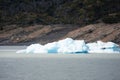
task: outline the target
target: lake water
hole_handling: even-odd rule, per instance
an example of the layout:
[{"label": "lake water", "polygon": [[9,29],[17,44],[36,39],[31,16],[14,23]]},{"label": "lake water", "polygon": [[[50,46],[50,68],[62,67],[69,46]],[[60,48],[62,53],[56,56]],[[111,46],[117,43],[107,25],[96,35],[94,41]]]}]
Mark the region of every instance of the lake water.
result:
[{"label": "lake water", "polygon": [[0,80],[120,80],[120,54],[18,54],[14,52],[17,50],[22,48],[24,47],[12,47],[8,46],[10,47],[2,47],[0,53]]}]

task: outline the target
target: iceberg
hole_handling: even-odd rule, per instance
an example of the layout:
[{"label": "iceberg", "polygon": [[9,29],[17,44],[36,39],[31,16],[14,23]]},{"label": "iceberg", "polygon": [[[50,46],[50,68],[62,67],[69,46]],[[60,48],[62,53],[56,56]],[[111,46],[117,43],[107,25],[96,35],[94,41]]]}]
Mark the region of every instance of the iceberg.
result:
[{"label": "iceberg", "polygon": [[74,54],[89,53],[120,53],[120,49],[119,45],[116,44],[112,42],[105,42],[99,41],[91,43],[85,43],[85,41],[83,40],[74,40],[71,38],[68,38],[54,42],[45,44],[46,45],[36,44],[32,44],[25,49],[23,50],[19,50],[15,53],[35,53],[46,54],[44,53],[50,54],[54,54],[52,53],[57,54]]},{"label": "iceberg", "polygon": [[62,43],[59,43],[60,47],[59,45],[58,53],[87,53],[88,47],[86,45],[84,40],[74,40],[70,43],[71,42],[66,43],[65,41],[65,46],[63,42],[62,45],[63,43],[62,47],[60,44]]},{"label": "iceberg", "polygon": [[107,42],[97,41],[97,42],[85,44],[89,47],[88,53],[120,53],[120,50],[119,45],[116,44],[112,42]]}]

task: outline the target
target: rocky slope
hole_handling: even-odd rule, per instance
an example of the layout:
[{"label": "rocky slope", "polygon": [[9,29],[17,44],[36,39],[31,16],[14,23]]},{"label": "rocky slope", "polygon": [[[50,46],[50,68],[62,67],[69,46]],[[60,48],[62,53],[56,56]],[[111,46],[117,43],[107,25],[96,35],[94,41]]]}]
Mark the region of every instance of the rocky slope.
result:
[{"label": "rocky slope", "polygon": [[97,24],[93,24],[81,27],[78,25],[39,25],[24,27],[15,27],[15,25],[11,25],[13,29],[9,28],[10,26],[2,31],[0,31],[0,45],[31,45],[29,44],[36,43],[45,44],[49,42],[58,41],[58,40],[63,39],[69,37],[70,37],[74,39],[83,39],[87,42],[93,42],[99,40],[105,41],[105,42],[107,41],[111,41],[116,43],[120,45],[120,23],[110,24],[99,23]]}]

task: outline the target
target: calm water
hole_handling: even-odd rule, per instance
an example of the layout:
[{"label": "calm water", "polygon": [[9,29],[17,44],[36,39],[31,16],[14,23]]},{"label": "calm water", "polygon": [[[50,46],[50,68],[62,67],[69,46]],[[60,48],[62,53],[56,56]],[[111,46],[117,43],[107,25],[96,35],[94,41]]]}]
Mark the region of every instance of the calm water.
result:
[{"label": "calm water", "polygon": [[120,80],[120,55],[118,54],[90,54],[72,55],[51,55],[29,54],[17,54],[14,52],[10,52],[6,51],[5,53],[1,53],[0,56],[0,80]]},{"label": "calm water", "polygon": [[14,53],[18,50],[27,48],[25,47],[27,46],[0,46],[0,80],[120,80],[120,54],[20,54]]}]

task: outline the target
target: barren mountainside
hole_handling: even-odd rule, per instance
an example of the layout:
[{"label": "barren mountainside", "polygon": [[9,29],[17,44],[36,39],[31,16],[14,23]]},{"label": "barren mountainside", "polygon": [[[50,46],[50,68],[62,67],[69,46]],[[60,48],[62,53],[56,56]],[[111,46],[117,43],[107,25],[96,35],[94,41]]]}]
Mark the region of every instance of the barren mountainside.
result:
[{"label": "barren mountainside", "polygon": [[111,41],[116,43],[120,45],[120,23],[110,24],[99,23],[97,24],[93,24],[81,27],[78,25],[58,25],[60,24],[52,25],[39,25],[24,27],[15,27],[15,26],[16,25],[12,25],[10,26],[14,26],[14,27],[12,30],[11,28],[9,29],[10,25],[7,29],[6,29],[2,31],[0,31],[0,45],[30,45],[32,43],[36,43],[45,44],[49,42],[57,41],[65,38],[70,37],[74,39],[85,40],[85,42],[93,42],[99,40],[106,41],[104,42],[108,41]]}]

